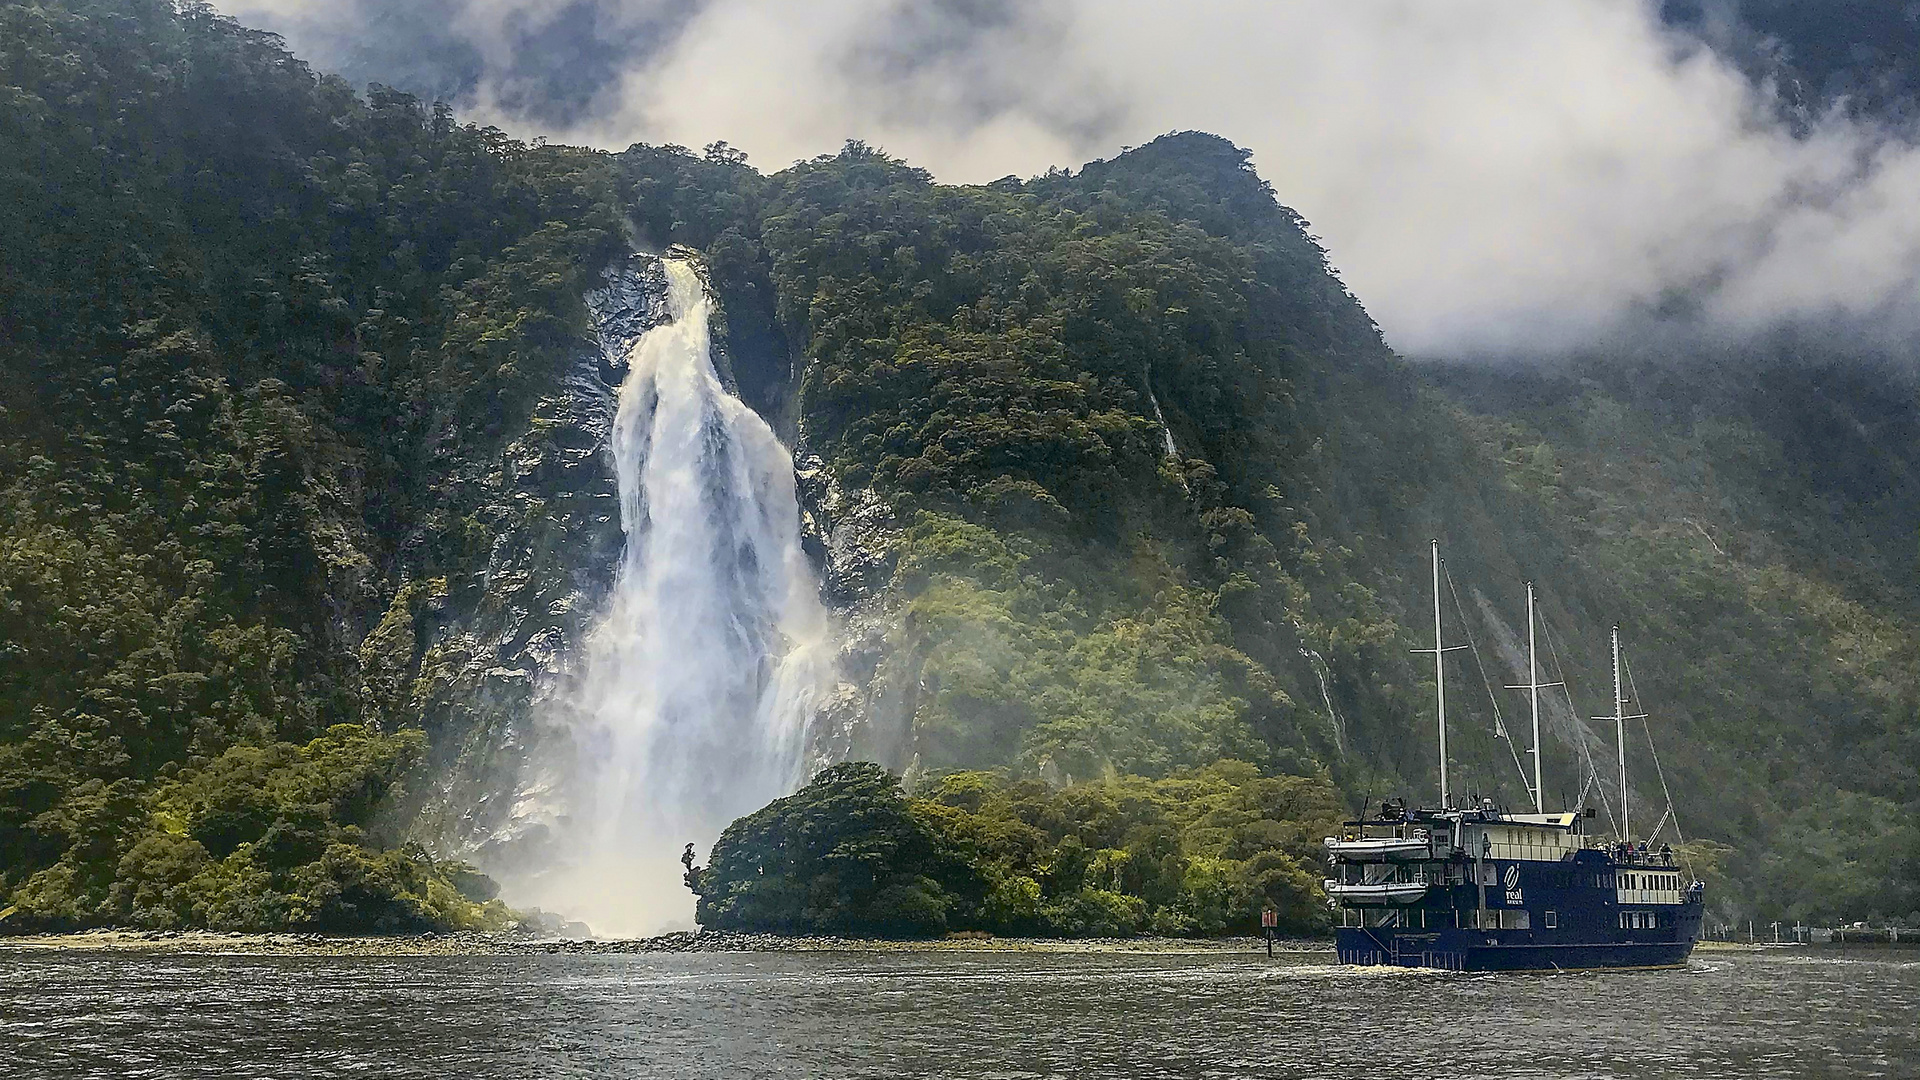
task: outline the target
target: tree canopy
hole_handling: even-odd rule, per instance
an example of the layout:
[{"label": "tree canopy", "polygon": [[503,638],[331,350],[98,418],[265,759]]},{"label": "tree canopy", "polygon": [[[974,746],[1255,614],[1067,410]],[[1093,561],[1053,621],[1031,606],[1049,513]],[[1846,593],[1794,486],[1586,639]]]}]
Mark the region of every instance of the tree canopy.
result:
[{"label": "tree canopy", "polygon": [[704,926],[742,931],[909,936],[965,931],[1083,937],[1153,933],[1187,935],[1257,932],[1262,908],[1274,908],[1285,930],[1299,934],[1325,929],[1328,908],[1311,869],[1339,816],[1337,797],[1325,778],[1264,777],[1248,763],[1224,761],[1158,778],[1126,777],[1059,788],[978,771],[946,775],[910,799],[896,778],[874,763],[849,762],[827,768],[799,792],[734,822],[714,846],[708,867],[690,868],[687,882],[699,897],[697,916]]}]

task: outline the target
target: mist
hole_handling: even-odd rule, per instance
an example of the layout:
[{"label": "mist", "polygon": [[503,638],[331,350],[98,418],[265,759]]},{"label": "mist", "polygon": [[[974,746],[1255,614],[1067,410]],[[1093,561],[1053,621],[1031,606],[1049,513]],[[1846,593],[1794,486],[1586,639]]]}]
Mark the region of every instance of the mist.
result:
[{"label": "mist", "polygon": [[1132,0],[941,0],[825,0],[801,6],[746,0],[442,0],[423,5],[256,0],[235,14],[281,32],[318,66],[454,99],[471,118],[525,134],[619,149],[635,141],[696,146],[724,138],[769,171],[862,138],[954,182],[978,182],[1106,157],[1171,130],[1207,129],[1247,147],[1280,198],[1310,220],[1337,270],[1401,352],[1417,356],[1541,356],[1588,348],[1660,322],[1731,340],[1786,326],[1824,326],[1885,343],[1920,327],[1920,148],[1908,135],[1841,110],[1809,115],[1784,108],[1776,88],[1695,39],[1663,25],[1652,5],[1611,0],[1455,0],[1449,3],[1235,0],[1169,5]]}]

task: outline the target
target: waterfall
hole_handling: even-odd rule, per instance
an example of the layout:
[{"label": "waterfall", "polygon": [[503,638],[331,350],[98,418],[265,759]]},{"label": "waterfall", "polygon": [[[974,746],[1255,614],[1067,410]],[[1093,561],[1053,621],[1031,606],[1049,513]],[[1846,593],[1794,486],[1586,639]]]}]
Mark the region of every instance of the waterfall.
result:
[{"label": "waterfall", "polygon": [[759,416],[726,391],[715,371],[709,341],[710,300],[702,281],[687,261],[665,260],[670,320],[642,334],[632,348],[609,444],[616,468],[625,549],[609,606],[588,643],[585,675],[572,713],[578,757],[568,796],[573,810],[560,838],[564,865],[538,888],[543,903],[610,935],[638,934],[690,924],[694,899],[681,882],[678,855],[683,844],[709,845],[731,820],[795,789],[806,777],[809,725],[830,680],[832,650],[828,619],[801,544],[792,456]]},{"label": "waterfall", "polygon": [[1155,419],[1159,425],[1163,436],[1163,454],[1166,459],[1177,460],[1179,455],[1173,435],[1151,385],[1150,377],[1147,382],[1149,399]]},{"label": "waterfall", "polygon": [[1298,650],[1301,656],[1308,660],[1310,669],[1315,674],[1323,700],[1329,716],[1337,751],[1343,758],[1346,753],[1344,723],[1332,702],[1326,674],[1327,668],[1326,661],[1318,652],[1302,645]]}]

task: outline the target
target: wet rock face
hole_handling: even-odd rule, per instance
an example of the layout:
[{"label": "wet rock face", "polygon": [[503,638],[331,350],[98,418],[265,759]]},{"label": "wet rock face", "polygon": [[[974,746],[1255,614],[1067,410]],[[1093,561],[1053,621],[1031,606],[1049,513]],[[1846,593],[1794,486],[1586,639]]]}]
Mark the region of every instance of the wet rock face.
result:
[{"label": "wet rock face", "polygon": [[535,858],[559,805],[553,790],[553,760],[570,751],[541,726],[541,718],[577,672],[583,644],[611,589],[624,542],[614,470],[607,449],[629,350],[642,334],[668,317],[665,276],[657,257],[635,256],[609,269],[605,286],[585,298],[598,332],[551,393],[537,404],[528,431],[508,445],[484,484],[490,495],[472,525],[492,537],[483,570],[466,581],[429,581],[402,599],[413,608],[424,646],[407,706],[434,734],[441,781],[422,806],[417,833],[492,868]]},{"label": "wet rock face", "polygon": [[803,451],[796,454],[797,493],[801,508],[803,544],[819,572],[823,598],[836,618],[839,646],[836,662],[840,680],[816,719],[816,754],[821,760],[872,759],[898,769],[905,734],[893,732],[901,698],[885,664],[898,623],[886,597],[899,549],[899,528],[890,507],[872,490],[846,488],[819,456]]},{"label": "wet rock face", "polygon": [[796,454],[797,493],[801,504],[803,534],[809,553],[820,571],[823,597],[835,609],[848,609],[881,592],[891,579],[898,548],[898,526],[888,505],[870,489],[845,489],[817,454]]},{"label": "wet rock face", "polygon": [[[610,596],[624,544],[610,440],[629,351],[641,335],[669,318],[666,275],[658,256],[636,255],[608,270],[605,285],[585,298],[597,333],[550,395],[537,404],[529,430],[510,444],[483,483],[490,495],[473,525],[491,539],[483,571],[464,581],[424,581],[396,600],[387,623],[414,625],[419,642],[417,663],[394,665],[395,715],[415,715],[434,734],[439,782],[420,804],[414,834],[491,872],[511,876],[543,865],[551,833],[566,813],[563,777],[573,751],[562,718],[593,627]],[[899,526],[886,503],[871,490],[845,488],[818,456],[807,451],[805,433],[792,419],[796,372],[782,388],[767,378],[752,404],[793,445],[803,542],[837,624],[839,681],[815,720],[814,754],[822,763],[858,755],[901,769],[916,676],[909,658],[894,656],[899,621],[887,594],[899,545]],[[729,389],[739,392],[724,326],[716,326],[716,370]],[[767,376],[776,361],[756,356],[755,370]],[[715,321],[726,320],[722,294]]]}]

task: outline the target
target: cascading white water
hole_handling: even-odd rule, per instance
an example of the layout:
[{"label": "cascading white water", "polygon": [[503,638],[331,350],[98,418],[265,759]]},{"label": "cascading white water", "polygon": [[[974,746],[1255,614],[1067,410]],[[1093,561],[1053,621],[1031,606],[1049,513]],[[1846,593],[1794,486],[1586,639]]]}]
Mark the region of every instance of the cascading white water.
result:
[{"label": "cascading white water", "polygon": [[805,779],[809,727],[832,670],[829,622],[801,544],[792,457],[762,419],[723,388],[710,357],[708,294],[691,265],[666,259],[671,320],[647,332],[633,347],[611,438],[626,546],[609,609],[593,635],[574,725],[580,759],[568,798],[574,809],[564,837],[566,867],[543,882],[541,904],[585,921],[601,934],[637,934],[690,924],[694,899],[681,882],[678,852],[686,842],[707,846],[732,819],[794,789]]}]

